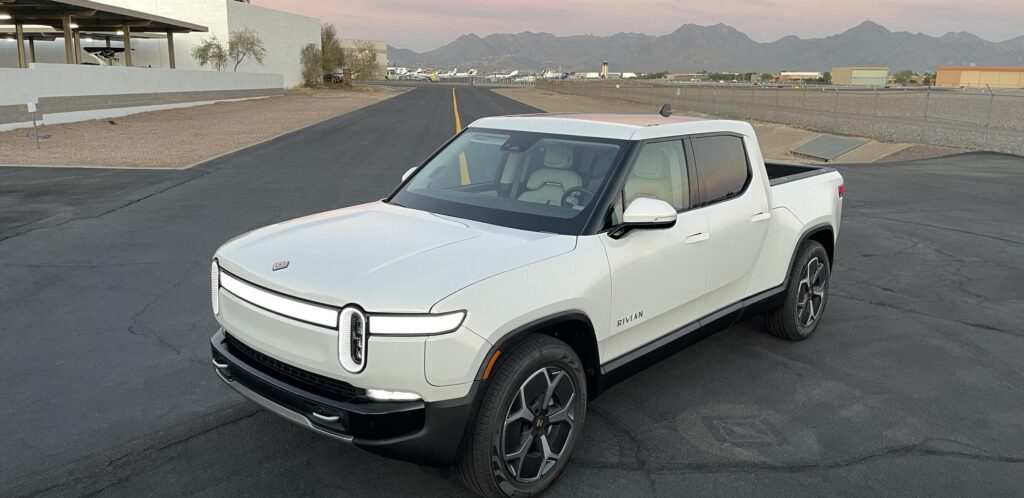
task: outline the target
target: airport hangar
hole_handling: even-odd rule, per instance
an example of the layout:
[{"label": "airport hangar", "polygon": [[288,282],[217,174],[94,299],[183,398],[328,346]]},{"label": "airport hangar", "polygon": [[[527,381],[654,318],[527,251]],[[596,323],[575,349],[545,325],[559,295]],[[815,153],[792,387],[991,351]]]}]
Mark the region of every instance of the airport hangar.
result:
[{"label": "airport hangar", "polygon": [[934,86],[943,87],[1018,89],[1024,89],[1024,67],[1015,67],[993,66],[984,67],[968,66],[946,66],[937,68]]},{"label": "airport hangar", "polygon": [[884,87],[887,83],[889,72],[889,67],[875,67],[853,66],[851,67],[833,67],[831,73],[831,84],[839,86],[863,86]]}]

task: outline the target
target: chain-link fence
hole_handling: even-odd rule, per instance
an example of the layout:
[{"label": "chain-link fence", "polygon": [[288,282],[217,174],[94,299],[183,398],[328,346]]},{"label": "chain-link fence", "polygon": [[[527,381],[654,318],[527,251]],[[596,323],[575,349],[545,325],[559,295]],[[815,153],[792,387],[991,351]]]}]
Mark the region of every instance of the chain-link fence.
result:
[{"label": "chain-link fence", "polygon": [[869,137],[884,141],[916,143],[1001,152],[1024,155],[1024,92],[1006,92],[917,89],[888,89],[821,87],[776,87],[682,84],[621,80],[591,82],[567,80],[557,81],[537,81],[536,87],[561,93],[592,97],[617,99],[645,104],[655,111],[663,104],[670,103],[676,111],[701,113],[723,117],[792,125],[820,132]]},{"label": "chain-link fence", "polygon": [[385,80],[377,80],[365,82],[369,84],[384,84],[392,86],[419,86],[437,84],[465,86],[474,86],[503,88],[526,87],[534,88],[536,80],[534,78],[514,77],[484,77],[478,76],[454,77],[437,77],[436,81],[425,76],[418,79],[410,77],[404,78],[396,78]]}]

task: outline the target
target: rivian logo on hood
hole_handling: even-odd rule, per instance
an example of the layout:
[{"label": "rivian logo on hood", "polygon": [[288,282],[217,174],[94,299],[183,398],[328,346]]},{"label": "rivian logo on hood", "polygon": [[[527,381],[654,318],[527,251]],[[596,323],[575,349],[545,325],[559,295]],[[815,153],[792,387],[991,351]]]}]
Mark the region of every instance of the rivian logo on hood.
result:
[{"label": "rivian logo on hood", "polygon": [[289,265],[289,261],[287,260],[281,260],[283,261],[278,261],[273,264],[272,267],[272,271],[276,271],[287,268]]}]

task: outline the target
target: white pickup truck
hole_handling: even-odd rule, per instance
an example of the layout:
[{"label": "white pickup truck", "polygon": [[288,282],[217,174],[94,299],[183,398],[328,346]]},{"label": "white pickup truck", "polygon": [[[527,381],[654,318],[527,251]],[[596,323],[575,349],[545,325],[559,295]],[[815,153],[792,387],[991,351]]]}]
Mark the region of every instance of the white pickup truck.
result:
[{"label": "white pickup truck", "polygon": [[398,188],[382,201],[321,213],[259,229],[229,241],[216,252],[211,274],[213,310],[221,327],[211,339],[215,372],[232,388],[276,414],[319,433],[383,455],[429,465],[453,467],[472,491],[488,496],[525,496],[542,492],[562,473],[583,429],[587,404],[615,382],[718,330],[762,315],[769,333],[788,340],[804,340],[821,325],[842,209],[843,179],[831,168],[765,163],[752,127],[748,123],[660,115],[550,114],[479,119],[406,175]]}]

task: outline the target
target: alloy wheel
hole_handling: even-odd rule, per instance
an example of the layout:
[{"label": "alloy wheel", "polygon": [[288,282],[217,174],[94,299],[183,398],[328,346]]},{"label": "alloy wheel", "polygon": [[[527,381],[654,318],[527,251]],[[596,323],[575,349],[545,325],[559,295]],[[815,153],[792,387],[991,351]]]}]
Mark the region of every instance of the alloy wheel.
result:
[{"label": "alloy wheel", "polygon": [[797,294],[796,311],[798,323],[805,328],[811,327],[819,319],[826,297],[827,273],[825,269],[825,264],[820,261],[818,256],[810,259],[802,271]]},{"label": "alloy wheel", "polygon": [[562,457],[574,428],[576,396],[576,388],[571,377],[565,370],[550,366],[539,369],[528,377],[519,388],[509,407],[501,436],[501,450],[508,473],[519,482],[535,482],[553,469]]}]

